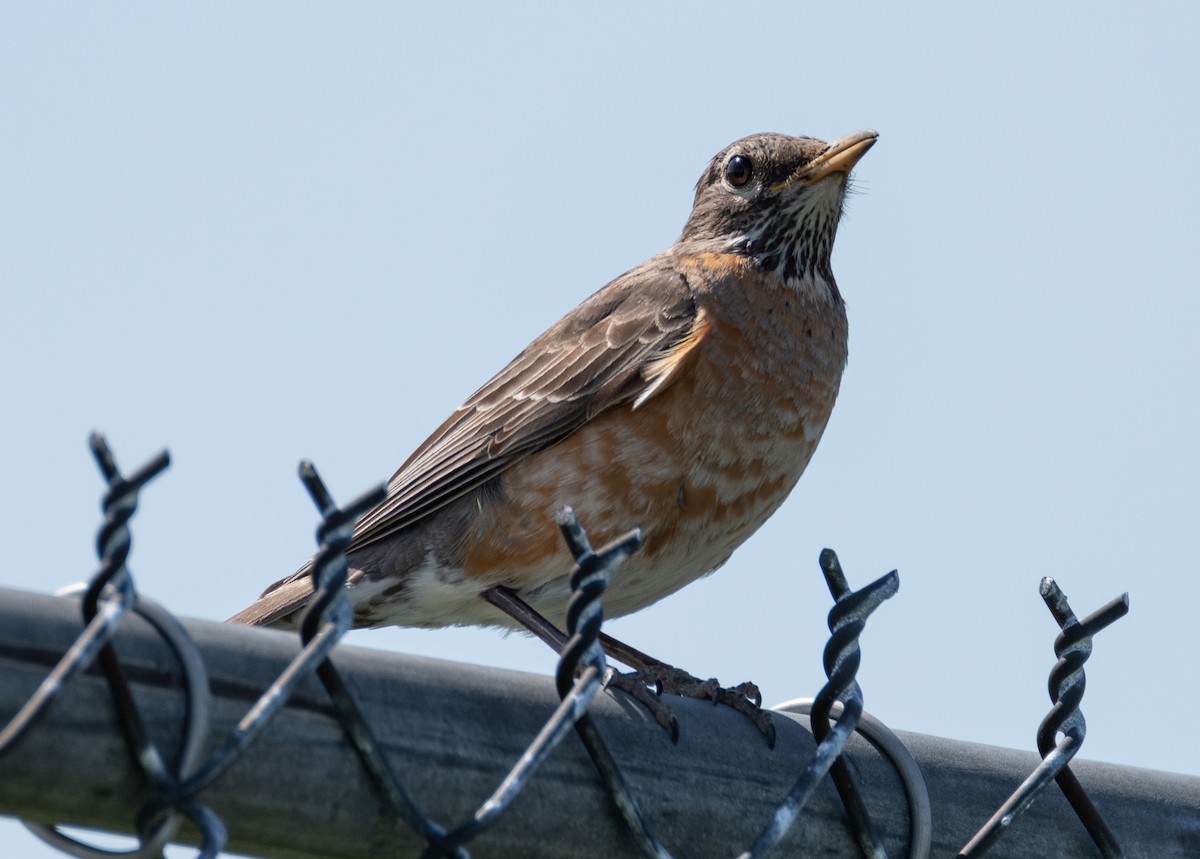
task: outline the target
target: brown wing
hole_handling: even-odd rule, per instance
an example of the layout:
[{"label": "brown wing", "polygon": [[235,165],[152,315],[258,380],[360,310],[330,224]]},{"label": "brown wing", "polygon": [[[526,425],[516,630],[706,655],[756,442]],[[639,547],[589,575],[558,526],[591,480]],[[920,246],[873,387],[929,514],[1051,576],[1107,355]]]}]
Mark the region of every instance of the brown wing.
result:
[{"label": "brown wing", "polygon": [[[389,481],[387,498],[358,522],[350,549],[357,549],[390,536],[487,482],[521,458],[558,442],[598,413],[619,403],[634,401],[634,408],[671,383],[675,371],[708,330],[708,322],[685,279],[664,255],[636,268],[601,289],[535,340],[504,369],[468,399],[410,456]],[[311,591],[308,563],[298,571],[268,588],[258,602],[231,618],[235,622],[265,625],[289,621],[306,602]]]},{"label": "brown wing", "polygon": [[536,339],[505,368],[469,398],[395,473],[388,484],[388,497],[357,524],[351,551],[389,536],[487,482],[521,458],[558,442],[602,410],[658,390],[682,353],[698,342],[706,328],[687,281],[663,258],[656,258],[605,286]]}]

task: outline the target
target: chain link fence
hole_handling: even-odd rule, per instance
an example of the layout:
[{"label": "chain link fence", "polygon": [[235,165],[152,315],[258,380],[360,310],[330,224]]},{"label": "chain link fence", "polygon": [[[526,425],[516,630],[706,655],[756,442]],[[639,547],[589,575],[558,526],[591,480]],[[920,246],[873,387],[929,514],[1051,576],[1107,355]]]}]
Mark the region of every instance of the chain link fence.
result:
[{"label": "chain link fence", "polygon": [[[277,632],[182,622],[138,592],[126,566],[139,490],[169,465],[165,452],[128,476],[121,474],[103,437],[94,435],[91,447],[107,486],[97,546],[101,567],[78,599],[84,628],[67,633],[63,602],[28,604],[25,614],[46,613],[28,636],[72,635],[68,647],[34,647],[23,632],[4,637],[11,617],[0,612],[0,708],[18,702],[0,737],[0,810],[136,832],[136,856],[159,856],[176,839],[198,844],[200,857],[214,857],[229,847],[272,855],[567,856],[838,855],[927,857],[931,855],[1200,856],[1200,780],[1095,764],[1086,770],[1122,824],[1111,828],[1069,765],[1087,732],[1080,706],[1092,636],[1128,612],[1127,594],[1080,620],[1052,579],[1042,580],[1041,593],[1061,629],[1049,685],[1053,707],[1036,734],[1040,759],[1031,768],[1024,757],[1002,750],[964,770],[973,750],[916,734],[901,737],[863,713],[858,638],[869,618],[900,586],[894,571],[855,591],[829,549],[819,562],[834,601],[824,662],[828,681],[813,699],[782,706],[786,751],[744,750],[715,709],[686,705],[687,712],[727,733],[696,731],[702,747],[649,748],[646,727],[612,695],[600,695],[608,668],[600,641],[603,595],[611,573],[641,544],[638,531],[594,549],[570,509],[559,513],[560,530],[575,560],[567,635],[555,672],[553,707],[483,688],[447,698],[423,755],[398,756],[393,738],[395,710],[438,696],[437,680],[412,688],[396,671],[404,656],[372,669],[391,675],[369,685],[389,702],[363,704],[366,680],[342,669],[351,649],[336,647],[350,625],[345,553],[356,518],[383,498],[382,486],[339,508],[310,463],[301,464],[301,479],[322,516],[312,574],[315,594],[299,630],[299,647],[228,731],[216,731],[240,696],[228,694],[236,668],[216,674],[215,666],[238,660],[255,676],[263,670],[256,648],[287,639]],[[44,804],[21,787],[60,765],[97,766],[113,753],[123,755],[116,808],[137,810],[123,825],[109,812],[88,816],[70,790]],[[251,838],[238,833],[254,827],[241,813],[262,798],[224,795],[230,770],[250,765],[274,769],[280,815],[297,817]],[[489,749],[509,761],[481,803],[446,802],[456,762]],[[299,721],[317,717],[337,725],[337,750],[352,748],[359,773],[303,765],[324,748]],[[70,736],[36,739],[37,730],[66,708],[72,686],[93,690]],[[36,836],[72,855],[91,859],[115,854],[79,841],[49,822],[26,822]],[[129,631],[134,616],[170,667],[131,671]],[[538,779],[554,779],[559,793],[594,797],[574,816],[539,791],[537,801],[518,802]],[[27,757],[12,771],[22,749],[49,741],[78,749],[66,763]],[[573,750],[554,753],[574,734],[594,773],[556,768]],[[262,759],[266,729],[297,741],[286,759]],[[344,809],[372,804],[344,791],[351,784],[373,796],[377,815],[365,823]],[[531,741],[513,755],[506,744],[529,717],[540,721]],[[145,685],[170,691],[175,704],[151,712]],[[16,664],[45,675],[31,695],[23,690]],[[120,730],[119,750],[95,738],[110,722]],[[328,813],[300,813],[314,793],[319,807],[324,789]],[[1025,815],[1053,781],[1062,793]],[[169,744],[158,739],[161,721],[173,719],[177,727]],[[720,778],[713,776],[723,753],[736,756]],[[705,829],[732,810],[739,823]],[[811,734],[786,715],[808,714]],[[105,713],[92,699],[106,694],[112,703]],[[1083,828],[1063,814],[1063,797]],[[538,818],[557,819],[570,818],[546,829]],[[489,840],[502,821],[508,835]],[[721,795],[699,800],[706,785]],[[1026,775],[1013,792],[1015,767]],[[736,828],[745,843],[724,837]]]}]

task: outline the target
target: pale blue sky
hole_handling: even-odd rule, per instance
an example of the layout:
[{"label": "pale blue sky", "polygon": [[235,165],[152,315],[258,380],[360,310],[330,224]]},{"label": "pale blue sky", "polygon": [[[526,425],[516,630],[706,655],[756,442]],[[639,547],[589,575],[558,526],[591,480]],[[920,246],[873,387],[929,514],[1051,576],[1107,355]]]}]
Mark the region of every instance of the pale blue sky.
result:
[{"label": "pale blue sky", "polygon": [[[773,520],[718,573],[609,630],[638,647],[704,676],[758,681],[769,703],[817,692],[829,599],[815,562],[822,546],[836,547],[855,586],[898,566],[902,588],[867,627],[861,676],[867,708],[894,727],[1028,749],[1044,713],[1055,626],[1036,589],[1042,575],[1055,575],[1082,615],[1128,589],[1133,611],[1099,638],[1088,671],[1086,757],[1200,775],[1200,747],[1181,741],[1182,723],[1200,708],[1196,679],[1198,423],[1196,107],[1200,5],[1167,2],[1138,13],[1119,3],[1013,5],[804,4],[604,5],[603,10],[282,4],[9,4],[0,15],[0,386],[6,493],[0,502],[1,585],[48,592],[90,574],[101,486],[84,441],[100,427],[127,468],[167,445],[175,465],[147,491],[135,525],[132,567],[143,590],[180,614],[222,620],[311,552],[314,511],[294,475],[297,460],[310,456],[343,501],[386,477],[453,407],[558,316],[613,277],[668,245],[679,232],[706,159],[735,138],[766,129],[828,138],[869,126],[882,136],[861,165],[833,262],[851,317],[851,360],[830,428],[798,490]],[[488,631],[388,631],[353,635],[357,644],[551,673],[554,659],[539,643]],[[0,854],[21,859],[54,855],[12,824],[0,823]]]}]

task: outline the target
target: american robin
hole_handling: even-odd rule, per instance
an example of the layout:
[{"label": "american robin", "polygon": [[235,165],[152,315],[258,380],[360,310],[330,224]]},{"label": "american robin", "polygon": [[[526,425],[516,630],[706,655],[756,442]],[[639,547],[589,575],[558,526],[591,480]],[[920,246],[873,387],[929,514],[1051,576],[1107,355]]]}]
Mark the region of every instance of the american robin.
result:
[{"label": "american robin", "polygon": [[[862,130],[831,142],[763,133],[739,140],[715,155],[697,183],[693,209],[676,244],[603,287],[543,333],[451,415],[399,468],[388,483],[386,499],[358,522],[348,554],[348,593],[357,627],[527,624],[521,605],[561,626],[569,593],[567,577],[573,563],[556,526],[555,511],[570,504],[597,544],[640,526],[644,547],[616,571],[603,599],[606,616],[621,616],[649,605],[718,568],[782,504],[810,460],[831,414],[847,355],[847,315],[829,263],[849,173],[878,137]],[[636,686],[647,700],[645,684],[726,701],[748,712],[757,691],[750,683],[727,692],[606,638],[609,651],[638,671]],[[307,564],[230,620],[248,624],[294,626],[312,591]]]}]

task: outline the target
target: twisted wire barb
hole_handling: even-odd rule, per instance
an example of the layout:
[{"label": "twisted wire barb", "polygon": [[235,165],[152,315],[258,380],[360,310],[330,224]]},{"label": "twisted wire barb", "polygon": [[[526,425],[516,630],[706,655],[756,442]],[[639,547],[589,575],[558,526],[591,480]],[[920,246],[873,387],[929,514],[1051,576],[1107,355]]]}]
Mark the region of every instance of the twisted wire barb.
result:
[{"label": "twisted wire barb", "polygon": [[[88,443],[108,488],[102,500],[104,519],[97,536],[96,547],[101,567],[85,590],[81,605],[85,629],[9,727],[15,729],[10,739],[14,741],[72,677],[98,659],[118,712],[118,720],[134,761],[156,792],[166,790],[194,767],[208,725],[208,683],[203,663],[182,626],[160,606],[138,595],[126,565],[132,542],[128,524],[137,507],[140,489],[169,466],[169,456],[164,450],[127,478],[120,473],[109,445],[100,433],[92,433]],[[185,680],[188,703],[176,775],[148,736],[118,658],[110,642],[124,616],[132,610],[143,617],[159,632],[179,659]],[[132,851],[115,851],[93,847],[44,824],[23,822],[37,837],[63,851],[85,859],[116,855],[156,857],[178,828],[180,814],[191,819],[202,835],[201,856],[216,856],[225,842],[224,826],[208,808],[197,802],[188,802],[169,815],[147,816],[144,807],[137,819],[139,846]],[[5,740],[0,740],[0,753],[11,745]]]},{"label": "twisted wire barb", "polygon": [[[96,549],[101,562],[100,570],[87,587],[82,602],[82,612],[85,625],[89,624],[100,614],[102,601],[112,587],[124,591],[126,606],[131,608],[136,604],[137,594],[126,564],[132,541],[128,523],[136,509],[140,488],[169,466],[169,456],[165,450],[128,478],[122,476],[104,436],[94,432],[89,441],[96,462],[108,486],[101,506],[105,517],[97,536]],[[147,738],[118,658],[110,642],[106,641],[100,649],[98,656],[118,708],[123,717],[120,721],[128,743],[145,771],[158,775],[166,772],[167,768],[157,750]]]},{"label": "twisted wire barb", "polygon": [[[821,552],[819,563],[831,595],[836,602],[827,619],[832,636],[823,654],[824,668],[832,686],[836,674],[839,678],[838,683],[848,682],[846,695],[858,699],[855,726],[862,712],[862,691],[855,678],[862,658],[858,640],[865,625],[867,615],[861,612],[859,605],[863,598],[853,594],[836,553],[828,548]],[[869,814],[846,761],[838,756],[829,771],[849,818],[861,852],[868,859],[887,859],[887,854],[871,822]],[[830,734],[829,718],[836,699],[827,685],[814,700],[810,722],[814,736],[819,742]],[[893,578],[892,590],[884,598],[895,593],[898,588],[898,572],[893,570],[889,575]],[[845,706],[846,699],[840,698]]]},{"label": "twisted wire barb", "polygon": [[[434,859],[476,837],[495,822],[525,787],[537,768],[562,741],[574,725],[578,729],[580,721],[589,720],[588,707],[602,685],[606,669],[605,655],[598,641],[603,615],[600,601],[613,571],[641,545],[641,534],[635,530],[596,552],[591,549],[584,532],[570,507],[557,512],[557,521],[575,560],[569,579],[572,593],[567,612],[568,641],[562,648],[556,674],[556,685],[561,701],[552,715],[498,787],[468,821],[429,846],[422,859]],[[622,779],[617,789],[627,789]]]},{"label": "twisted wire barb", "polygon": [[[169,457],[165,450],[127,479],[122,478],[104,438],[95,432],[88,441],[109,488],[101,505],[106,517],[97,536],[97,550],[101,560],[101,566],[88,593],[89,616],[85,617],[85,628],[26,704],[0,732],[0,757],[8,752],[72,677],[92,663],[114,634],[120,621],[133,605],[136,595],[125,565],[131,542],[127,524],[136,509],[138,490],[169,465]],[[107,597],[101,602],[101,593]]]},{"label": "twisted wire barb", "polygon": [[[242,718],[225,742],[213,752],[197,772],[161,789],[142,815],[147,822],[167,816],[172,809],[195,807],[196,797],[231,766],[280,711],[299,682],[319,668],[349,626],[348,613],[343,612],[340,624],[336,623],[307,640],[299,653]],[[322,535],[330,520],[351,530],[355,518],[382,498],[382,487],[358,500],[344,511],[338,510],[321,484],[322,496],[316,501],[323,514],[323,523],[317,534]],[[307,485],[313,480],[319,485],[320,481],[310,463],[301,463],[301,476]],[[319,578],[325,567],[314,564],[313,575]],[[318,552],[318,559],[327,559],[331,554]],[[206,845],[201,854],[204,859],[209,856]],[[345,575],[344,562],[341,568],[342,583]]]},{"label": "twisted wire barb", "polygon": [[[828,619],[831,636],[823,654],[828,680],[814,700],[811,723],[816,737],[819,725],[824,729],[812,759],[770,821],[749,850],[738,859],[760,859],[776,846],[796,819],[819,782],[834,764],[857,725],[863,706],[861,690],[855,678],[861,658],[857,641],[868,617],[886,600],[898,592],[899,578],[895,570],[857,591],[851,591],[834,553],[827,549],[821,554],[821,565],[835,602]],[[847,803],[847,811],[854,818],[856,814],[866,815],[865,809],[851,781],[853,803]],[[874,849],[875,840],[866,822],[868,836],[864,836],[860,819],[854,819],[860,841]],[[830,727],[829,718],[834,701],[842,701],[842,713]]]},{"label": "twisted wire barb", "polygon": [[[1062,631],[1055,639],[1055,653],[1059,660],[1051,671],[1047,687],[1054,706],[1038,728],[1037,741],[1039,752],[1044,758],[1054,750],[1058,733],[1072,737],[1076,751],[1086,735],[1086,723],[1080,708],[1085,686],[1083,666],[1092,653],[1092,635],[1129,612],[1128,592],[1115,598],[1081,622],[1070,608],[1066,596],[1051,577],[1045,577],[1040,584],[1040,593]],[[1056,781],[1105,859],[1114,859],[1123,855],[1122,850],[1080,782],[1067,764],[1056,776]]]},{"label": "twisted wire barb", "polygon": [[[602,679],[607,671],[605,656],[598,639],[604,615],[598,597],[607,585],[608,577],[618,564],[641,547],[643,538],[638,528],[597,551],[593,549],[573,510],[565,506],[557,515],[557,521],[576,563],[571,579],[575,591],[568,606],[568,631],[571,637],[564,649],[555,681],[560,695],[565,697],[578,663],[586,665],[585,673],[596,671]],[[609,794],[642,852],[655,859],[670,859],[671,854],[656,835],[590,714],[584,712],[575,723],[576,732],[603,781]]]},{"label": "twisted wire barb", "polygon": [[[984,854],[1028,807],[1051,780],[1055,780],[1105,859],[1119,859],[1123,854],[1114,837],[1068,764],[1078,751],[1086,735],[1086,724],[1080,706],[1085,686],[1084,664],[1092,652],[1092,636],[1129,612],[1128,593],[1121,595],[1080,621],[1069,606],[1066,596],[1051,577],[1044,577],[1039,586],[1040,594],[1062,630],[1055,640],[1055,652],[1059,659],[1051,671],[1048,686],[1053,706],[1039,727],[1036,741],[1043,761],[957,855],[962,859],[974,859]],[[1060,733],[1063,738],[1056,743],[1055,739]]]},{"label": "twisted wire barb", "polygon": [[[300,634],[306,650],[313,648],[324,652],[316,666],[316,674],[332,700],[344,731],[362,763],[391,807],[430,844],[444,837],[445,829],[431,819],[409,794],[388,762],[380,745],[346,683],[327,654],[350,627],[351,609],[345,593],[347,570],[346,551],[351,541],[355,520],[386,498],[386,487],[380,486],[364,494],[344,508],[338,508],[312,463],[304,460],[300,466],[300,477],[322,516],[316,535],[320,546],[311,566],[314,592],[300,625]],[[462,859],[469,859],[465,850],[456,850],[449,854]]]},{"label": "twisted wire barb", "polygon": [[[140,489],[169,466],[169,454],[164,450],[127,479],[120,474],[110,447],[102,435],[94,432],[89,441],[95,460],[109,488],[101,505],[106,518],[97,536],[97,552],[101,559],[101,572],[94,577],[83,596],[82,609],[85,623],[96,617],[109,585],[119,580],[129,585],[133,609],[138,610],[142,602],[125,563],[132,543],[128,523],[136,509]],[[99,651],[99,661],[109,686],[128,745],[143,773],[160,794],[173,789],[193,766],[207,725],[200,723],[198,706],[191,714],[193,746],[186,751],[178,776],[172,772],[146,731],[117,653],[109,642]],[[200,802],[191,798],[165,813],[160,813],[151,800],[138,814],[137,826],[140,849],[132,852],[139,856],[159,856],[164,845],[177,831],[181,815],[188,817],[203,835],[199,856],[205,859],[218,855],[228,837],[220,818]],[[207,712],[207,678],[199,659],[189,660],[181,654],[196,650],[181,627],[144,611],[138,612],[147,617],[172,646],[187,673],[190,666],[189,692],[205,691],[188,702],[195,705],[202,701]],[[110,856],[112,851],[91,847],[58,832],[57,834],[75,847],[71,852],[80,857]]]}]

